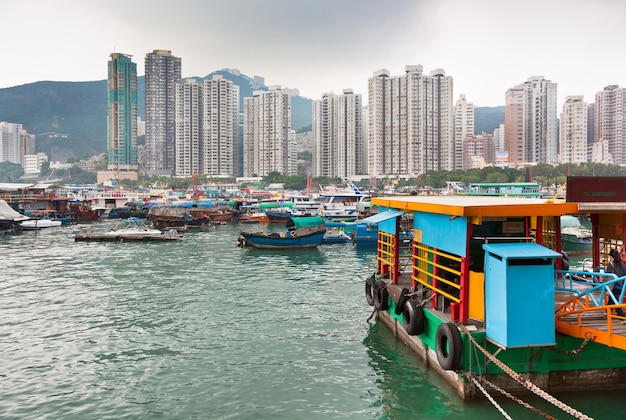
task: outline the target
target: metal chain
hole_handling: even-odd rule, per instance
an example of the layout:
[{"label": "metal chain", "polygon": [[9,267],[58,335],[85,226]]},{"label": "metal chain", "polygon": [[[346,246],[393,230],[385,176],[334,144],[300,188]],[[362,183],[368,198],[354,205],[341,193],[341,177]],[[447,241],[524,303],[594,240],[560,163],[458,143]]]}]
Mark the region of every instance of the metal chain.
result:
[{"label": "metal chain", "polygon": [[558,400],[528,380],[522,375],[514,371],[477,343],[467,328],[462,324],[458,324],[460,329],[464,332],[469,339],[484,355],[512,378],[529,390],[562,410],[563,411],[579,419],[590,420],[592,418],[584,414]]},{"label": "metal chain", "polygon": [[511,420],[513,419],[508,415],[508,414],[495,400],[481,385],[476,379],[473,375],[467,375],[467,376],[474,384],[485,396],[492,404],[506,419]]},{"label": "metal chain", "polygon": [[485,383],[503,395],[516,402],[526,408],[542,416],[551,420],[557,420],[556,418],[531,405],[528,403],[515,396],[491,382],[482,376],[478,376],[477,380]]},{"label": "metal chain", "polygon": [[553,347],[549,349],[555,352],[564,355],[576,355],[580,353],[585,347],[589,342],[595,338],[590,332],[585,333],[585,338],[583,342],[575,349],[568,351],[563,351]]},{"label": "metal chain", "polygon": [[[463,375],[467,377],[482,391],[491,402],[493,399],[490,395],[477,381],[482,381],[498,391],[503,395],[532,411],[552,420],[556,420],[556,419],[546,414],[522,400],[514,396],[486,379],[482,376],[476,376],[472,370],[473,365],[472,362],[473,358],[472,353],[478,362],[479,361],[477,346],[470,346],[469,353],[469,366],[468,373]],[[502,412],[499,407],[495,407],[506,417],[509,415]]]}]

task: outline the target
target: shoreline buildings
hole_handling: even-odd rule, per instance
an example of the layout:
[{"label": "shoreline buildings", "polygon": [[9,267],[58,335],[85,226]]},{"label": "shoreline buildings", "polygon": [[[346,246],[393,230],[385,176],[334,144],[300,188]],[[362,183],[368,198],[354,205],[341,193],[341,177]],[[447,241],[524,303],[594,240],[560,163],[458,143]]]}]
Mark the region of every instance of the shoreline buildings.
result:
[{"label": "shoreline buildings", "polygon": [[175,172],[177,176],[191,176],[197,174],[202,174],[214,177],[235,177],[238,164],[239,113],[239,88],[230,81],[217,74],[211,79],[200,82],[190,79],[176,85],[176,134],[175,151],[176,159]]},{"label": "shoreline buildings", "polygon": [[621,165],[626,164],[626,117],[626,89],[615,85],[610,85],[605,87],[602,91],[596,93],[595,100],[595,148],[594,152],[599,161]]},{"label": "shoreline buildings", "polygon": [[559,144],[560,148],[560,163],[583,163],[587,162],[587,117],[588,113],[587,104],[583,99],[583,96],[568,96],[563,106],[563,110],[560,120],[560,140]]},{"label": "shoreline buildings", "polygon": [[558,164],[557,84],[545,79],[541,76],[530,77],[526,82],[507,90],[505,97],[505,147],[508,152],[510,164],[541,163]]},{"label": "shoreline buildings", "polygon": [[119,53],[112,53],[108,65],[108,122],[107,127],[108,149],[108,171],[114,171],[118,174],[117,178],[120,178],[120,171],[130,172],[135,171],[131,179],[136,179],[138,166],[137,157],[137,70],[136,63],[132,62],[130,55]]},{"label": "shoreline buildings", "polygon": [[348,179],[354,175],[366,173],[361,157],[365,146],[363,135],[363,113],[362,98],[360,94],[356,94],[350,89],[345,89],[342,95],[336,95],[332,93],[326,93],[322,95],[322,99],[313,101],[313,112],[312,125],[314,149],[313,154],[313,175],[318,177],[322,176]]},{"label": "shoreline buildings", "polygon": [[405,67],[405,75],[391,77],[387,69],[377,71],[368,81],[369,101],[369,122],[368,167],[370,176],[399,175],[410,175],[415,176],[428,171],[453,170],[455,166],[453,126],[453,79],[445,74],[443,69],[434,70],[428,75],[423,74],[423,67],[419,65],[410,65]]},{"label": "shoreline buildings", "polygon": [[253,91],[253,97],[244,97],[244,137],[243,160],[244,177],[263,177],[272,172],[277,172],[287,175],[297,175],[297,146],[295,140],[295,133],[291,128],[291,98],[289,94],[282,91],[281,86],[269,86],[267,91]]},{"label": "shoreline buildings", "polygon": [[151,53],[146,54],[145,61],[145,148],[144,167],[149,174],[170,175],[175,172],[176,160],[175,148],[176,136],[176,84],[181,81],[181,59],[172,55],[170,50],[155,50]]}]

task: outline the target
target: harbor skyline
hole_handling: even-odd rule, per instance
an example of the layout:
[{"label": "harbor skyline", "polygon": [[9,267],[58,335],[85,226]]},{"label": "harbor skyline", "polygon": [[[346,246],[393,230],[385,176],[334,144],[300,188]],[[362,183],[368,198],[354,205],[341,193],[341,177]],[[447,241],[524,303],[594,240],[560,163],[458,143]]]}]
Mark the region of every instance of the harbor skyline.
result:
[{"label": "harbor skyline", "polygon": [[[3,6],[6,23],[0,29],[0,35],[5,41],[5,55],[12,57],[12,65],[0,68],[0,89],[44,80],[67,81],[101,80],[107,78],[102,64],[112,51],[132,55],[137,62],[154,49],[166,49],[183,59],[183,77],[202,76],[220,68],[237,68],[243,73],[264,77],[268,85],[276,85],[299,90],[302,96],[317,99],[327,92],[339,93],[344,89],[353,89],[355,93],[366,95],[368,77],[383,68],[397,75],[406,65],[419,64],[428,69],[443,68],[454,80],[455,98],[462,93],[478,107],[504,105],[505,91],[531,76],[541,75],[558,84],[559,107],[570,95],[583,95],[586,102],[593,102],[595,93],[610,85],[625,85],[626,59],[619,53],[619,19],[626,10],[621,2],[606,0],[591,4],[581,1],[528,2],[523,9],[491,0],[464,2],[455,0],[410,2],[401,0],[392,7],[382,8],[372,1],[314,2],[292,2],[281,0],[258,2],[244,0],[212,4],[188,0],[173,8],[163,1],[123,3],[117,1],[80,3],[59,0],[50,2],[8,3]],[[15,36],[24,32],[27,27],[30,36]],[[73,57],[71,66],[67,66],[67,57]]]}]

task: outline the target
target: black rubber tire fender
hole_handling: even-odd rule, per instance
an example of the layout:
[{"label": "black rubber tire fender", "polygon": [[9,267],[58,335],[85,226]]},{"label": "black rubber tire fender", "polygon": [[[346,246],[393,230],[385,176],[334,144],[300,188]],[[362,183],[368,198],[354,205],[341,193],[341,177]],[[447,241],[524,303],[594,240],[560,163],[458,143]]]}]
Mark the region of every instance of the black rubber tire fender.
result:
[{"label": "black rubber tire fender", "polygon": [[374,274],[366,279],[365,286],[365,294],[367,302],[370,306],[374,305],[375,301],[374,297],[375,293],[374,289],[375,279]]},{"label": "black rubber tire fender", "polygon": [[376,280],[373,288],[374,294],[374,306],[376,310],[384,310],[388,309],[388,293],[387,286],[385,282],[381,280]]},{"label": "black rubber tire fender", "polygon": [[436,351],[437,359],[441,367],[446,370],[459,371],[462,353],[462,339],[459,331],[455,324],[451,322],[439,324],[436,334]]},{"label": "black rubber tire fender", "polygon": [[403,288],[400,293],[395,308],[395,314],[398,315],[402,314],[404,310],[404,306],[407,301],[409,298],[408,294],[410,292],[408,288]]},{"label": "black rubber tire fender", "polygon": [[425,319],[423,307],[418,304],[416,300],[409,299],[411,300],[406,301],[403,307],[403,313],[402,311],[404,327],[409,335],[419,335],[423,333],[424,329]]}]

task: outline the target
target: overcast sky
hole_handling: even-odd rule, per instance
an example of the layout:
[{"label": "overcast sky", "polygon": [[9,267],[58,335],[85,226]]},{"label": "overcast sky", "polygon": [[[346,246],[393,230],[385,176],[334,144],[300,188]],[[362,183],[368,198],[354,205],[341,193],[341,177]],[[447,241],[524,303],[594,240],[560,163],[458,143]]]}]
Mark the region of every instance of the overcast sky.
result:
[{"label": "overcast sky", "polygon": [[61,81],[106,80],[109,55],[113,52],[131,54],[137,65],[139,75],[143,75],[145,54],[156,49],[171,50],[173,55],[182,58],[183,77],[202,76],[223,68],[235,68],[249,76],[263,76],[266,84],[299,89],[302,96],[318,100],[324,92],[340,93],[348,87],[361,94],[367,104],[367,80],[377,70],[385,68],[393,75],[402,75],[406,65],[422,64],[426,73],[442,67],[454,80],[454,101],[463,93],[476,106],[503,106],[505,91],[533,76],[542,76],[558,84],[559,112],[566,95],[583,95],[586,102],[593,102],[595,93],[612,84],[626,87],[626,32],[625,27],[626,1],[618,0],[219,0],[0,0],[0,35],[3,59],[0,65],[0,89],[44,80]]}]

